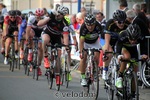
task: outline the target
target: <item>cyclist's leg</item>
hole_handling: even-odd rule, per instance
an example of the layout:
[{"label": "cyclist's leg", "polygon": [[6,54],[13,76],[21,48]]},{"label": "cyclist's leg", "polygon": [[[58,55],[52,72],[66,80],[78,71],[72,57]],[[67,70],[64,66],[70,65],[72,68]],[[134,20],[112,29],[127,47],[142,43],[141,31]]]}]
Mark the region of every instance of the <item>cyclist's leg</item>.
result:
[{"label": "cyclist's leg", "polygon": [[44,66],[45,68],[49,68],[50,67],[50,63],[48,57],[48,51],[46,45],[49,44],[50,40],[50,35],[49,35],[47,31],[47,33],[44,31],[43,31],[41,36],[42,38],[42,45],[43,51],[44,55],[43,53],[44,57]]},{"label": "cyclist's leg", "polygon": [[[123,86],[122,85],[123,77],[123,73],[126,68],[127,63],[125,62],[121,62],[120,67],[118,74],[118,76],[116,82],[116,87],[118,88],[122,88]],[[125,60],[126,59],[130,59],[131,57],[130,52],[125,48],[122,49],[122,54]]]},{"label": "cyclist's leg", "polygon": [[[87,82],[85,78],[86,78],[85,75],[86,68],[87,64],[86,63],[87,57],[87,53],[85,51],[84,53],[83,57],[84,55],[83,59],[80,60],[79,68],[81,73],[81,84],[82,86],[87,85]],[[84,43],[84,47],[85,49],[89,48],[88,44]]]},{"label": "cyclist's leg", "polygon": [[1,53],[4,54],[5,52],[5,42],[4,37],[2,32],[1,41]]},{"label": "cyclist's leg", "polygon": [[[112,57],[112,54],[107,54],[108,59],[104,60],[103,66],[103,70],[102,77],[105,81],[106,80],[108,79],[107,75],[108,67]],[[109,45],[108,50],[110,52],[114,51],[113,50],[111,46],[112,45]],[[104,49],[105,49],[105,44],[103,48]],[[106,51],[104,51],[104,52],[105,52]]]},{"label": "cyclist's leg", "polygon": [[15,58],[18,58],[18,31],[15,31],[13,32],[15,44]]},{"label": "cyclist's leg", "polygon": [[32,38],[33,38],[35,34],[34,30],[31,29],[30,34],[27,34],[27,38],[31,40],[27,40],[30,42],[28,46],[29,50],[28,57],[28,61],[32,61],[32,56],[33,56],[32,52],[33,46],[33,42]]},{"label": "cyclist's leg", "polygon": [[12,42],[12,38],[11,37],[7,37],[7,39],[5,41],[5,55],[4,64],[8,64],[8,58],[10,49],[10,45]]},{"label": "cyclist's leg", "polygon": [[[138,59],[138,52],[136,47],[130,47],[132,48],[127,48],[130,53],[132,59],[133,58]],[[135,80],[133,78],[132,83],[132,89],[133,97],[135,95],[136,87]],[[134,64],[134,70],[136,74],[138,70],[138,63],[136,61]]]}]

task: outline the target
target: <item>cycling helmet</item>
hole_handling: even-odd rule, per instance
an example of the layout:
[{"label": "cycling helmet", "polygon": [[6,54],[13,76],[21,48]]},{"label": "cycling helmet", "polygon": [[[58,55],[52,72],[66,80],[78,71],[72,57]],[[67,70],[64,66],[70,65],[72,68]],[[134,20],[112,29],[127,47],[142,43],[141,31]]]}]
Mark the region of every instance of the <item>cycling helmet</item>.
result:
[{"label": "cycling helmet", "polygon": [[67,7],[63,6],[59,6],[56,11],[58,12],[56,13],[59,13],[63,15],[66,15],[69,11],[69,9]]},{"label": "cycling helmet", "polygon": [[15,10],[11,10],[7,13],[11,16],[16,16],[16,11]]},{"label": "cycling helmet", "polygon": [[36,8],[35,15],[38,16],[43,16],[44,14],[44,10],[40,8],[38,8],[37,10]]},{"label": "cycling helmet", "polygon": [[85,17],[85,19],[84,20],[86,25],[92,25],[96,23],[96,17],[95,19],[94,15],[88,13]]},{"label": "cycling helmet", "polygon": [[20,10],[16,10],[16,15],[21,16],[21,11]]},{"label": "cycling helmet", "polygon": [[116,10],[113,14],[113,19],[119,21],[125,21],[127,17],[125,12],[121,10]]},{"label": "cycling helmet", "polygon": [[4,16],[0,16],[0,23],[3,23],[4,21]]},{"label": "cycling helmet", "polygon": [[141,35],[141,31],[140,27],[136,24],[130,24],[126,30],[127,30],[128,38],[131,40],[135,40],[139,39]]}]

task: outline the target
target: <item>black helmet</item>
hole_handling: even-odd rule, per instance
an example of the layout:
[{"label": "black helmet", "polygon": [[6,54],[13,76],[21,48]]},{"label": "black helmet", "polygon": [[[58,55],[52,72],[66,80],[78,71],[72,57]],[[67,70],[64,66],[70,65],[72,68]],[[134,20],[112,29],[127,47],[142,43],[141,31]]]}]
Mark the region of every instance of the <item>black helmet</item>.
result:
[{"label": "black helmet", "polygon": [[113,19],[119,21],[125,21],[127,17],[125,12],[121,10],[116,10],[113,14]]},{"label": "black helmet", "polygon": [[16,11],[15,10],[11,10],[7,13],[11,16],[16,16]]},{"label": "black helmet", "polygon": [[4,16],[0,16],[0,23],[3,23],[4,21]]},{"label": "black helmet", "polygon": [[126,31],[127,29],[128,38],[131,40],[136,40],[140,38],[141,36],[141,31],[140,27],[136,24],[131,24],[127,27]]},{"label": "black helmet", "polygon": [[95,16],[89,13],[87,14],[86,15],[84,21],[86,25],[92,25],[96,23],[96,18],[94,17]]},{"label": "black helmet", "polygon": [[21,16],[21,11],[20,10],[16,10],[16,15]]}]

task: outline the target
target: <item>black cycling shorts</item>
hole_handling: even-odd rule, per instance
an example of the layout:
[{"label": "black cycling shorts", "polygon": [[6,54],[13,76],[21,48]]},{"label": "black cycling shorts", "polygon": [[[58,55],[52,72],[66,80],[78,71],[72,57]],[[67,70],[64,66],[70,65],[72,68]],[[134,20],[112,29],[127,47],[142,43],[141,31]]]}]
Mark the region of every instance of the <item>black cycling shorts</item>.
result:
[{"label": "black cycling shorts", "polygon": [[132,59],[133,58],[138,59],[138,54],[137,47],[124,47],[130,54]]}]

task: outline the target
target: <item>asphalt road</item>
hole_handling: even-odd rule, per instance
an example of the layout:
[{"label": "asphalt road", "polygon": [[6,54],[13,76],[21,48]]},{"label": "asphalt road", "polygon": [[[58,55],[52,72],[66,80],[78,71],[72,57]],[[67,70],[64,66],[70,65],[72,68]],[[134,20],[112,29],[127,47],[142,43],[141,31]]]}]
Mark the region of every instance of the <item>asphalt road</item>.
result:
[{"label": "asphalt road", "polygon": [[[65,88],[65,86],[61,86],[60,91],[56,91],[54,87],[51,91],[48,87],[47,81],[45,76],[41,76],[39,79],[39,81],[32,79],[32,75],[30,73],[30,76],[26,76],[24,73],[23,68],[21,70],[15,69],[15,71],[13,72],[9,71],[9,66],[8,66],[1,64],[0,69],[0,100],[55,100],[59,99],[64,100],[71,100],[69,99],[78,100],[92,100],[93,93],[87,96],[84,92],[83,94],[83,88],[80,84],[80,79],[75,76],[75,73],[72,73],[73,79],[70,83],[68,89]],[[99,98],[101,100],[107,100],[106,98],[106,94],[103,88],[103,85],[100,85],[100,89]],[[43,71],[44,73],[44,70]]]}]

